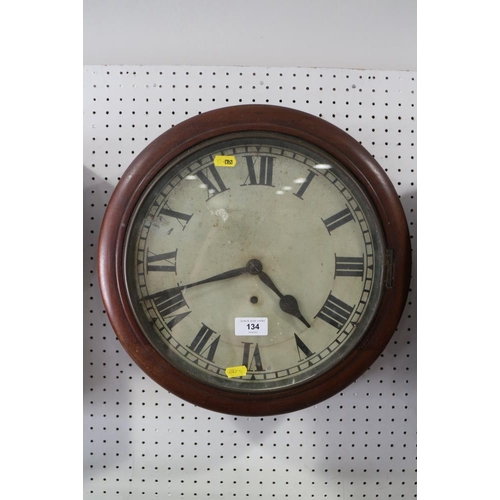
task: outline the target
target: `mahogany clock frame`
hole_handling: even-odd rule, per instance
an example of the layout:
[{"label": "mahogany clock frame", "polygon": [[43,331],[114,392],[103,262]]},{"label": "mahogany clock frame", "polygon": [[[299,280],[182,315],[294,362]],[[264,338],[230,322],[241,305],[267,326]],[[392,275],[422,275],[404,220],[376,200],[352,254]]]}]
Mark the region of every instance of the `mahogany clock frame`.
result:
[{"label": "mahogany clock frame", "polygon": [[[106,311],[116,335],[127,352],[138,366],[159,385],[183,399],[203,408],[232,415],[256,416],[275,415],[299,410],[321,402],[339,392],[356,380],[380,355],[394,334],[405,306],[411,275],[411,246],[406,218],[398,196],[388,176],[369,152],[347,133],[322,119],[300,111],[271,105],[242,105],[213,110],[186,120],[161,135],[144,149],[129,166],[113,193],[105,213],[99,238],[98,253],[98,269],[100,288]],[[392,259],[384,271],[385,283],[376,316],[358,344],[339,364],[311,379],[291,387],[256,393],[237,392],[205,384],[180,371],[160,355],[149,342],[136,321],[126,290],[124,262],[125,240],[128,226],[138,200],[158,173],[170,162],[201,142],[227,134],[246,131],[263,132],[276,132],[297,138],[318,147],[338,160],[363,187],[377,213],[386,247],[392,250]]]}]

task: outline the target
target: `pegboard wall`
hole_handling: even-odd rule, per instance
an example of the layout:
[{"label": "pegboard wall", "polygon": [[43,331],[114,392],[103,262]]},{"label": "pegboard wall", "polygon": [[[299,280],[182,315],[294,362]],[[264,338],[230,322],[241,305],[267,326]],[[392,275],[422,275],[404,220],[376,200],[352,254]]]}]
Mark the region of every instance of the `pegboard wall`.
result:
[{"label": "pegboard wall", "polygon": [[279,105],[302,110],[327,120],[349,133],[371,152],[390,177],[399,194],[408,219],[415,263],[416,235],[416,73],[408,72],[287,68],[127,66],[85,66],[84,71],[84,315],[84,388],[84,499],[166,498],[259,499],[403,499],[416,498],[416,294],[415,271],[406,307],[396,333],[382,355],[363,376],[337,396],[308,409],[274,417],[234,417],[211,412],[182,401],[153,382],[129,358],[110,327],[100,296],[96,268],[98,237],[103,214],[114,187],[134,157],[156,137],[179,122],[213,108],[251,103]]}]

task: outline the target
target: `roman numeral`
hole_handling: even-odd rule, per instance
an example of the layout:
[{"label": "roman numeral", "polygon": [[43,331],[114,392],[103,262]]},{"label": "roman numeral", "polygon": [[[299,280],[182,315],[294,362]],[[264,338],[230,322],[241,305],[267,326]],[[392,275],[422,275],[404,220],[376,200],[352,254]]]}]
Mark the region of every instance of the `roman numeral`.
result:
[{"label": "roman numeral", "polygon": [[303,200],[303,196],[306,190],[309,186],[314,178],[314,177],[318,175],[314,172],[310,171],[310,172],[298,191],[294,195]]},{"label": "roman numeral", "polygon": [[[243,342],[244,346],[243,358],[242,365],[246,366],[248,371],[264,371],[261,358],[259,347],[256,342],[255,347],[252,357],[250,357],[251,352],[251,348],[254,344],[253,343]],[[252,369],[252,367],[255,363],[255,369]]]},{"label": "roman numeral", "polygon": [[[274,187],[273,184],[273,179],[274,157],[266,156],[260,156],[255,158],[252,156],[244,156],[247,162],[248,174],[247,178],[242,186],[254,185],[258,185]],[[258,173],[256,169],[256,163],[260,157],[260,163]]]},{"label": "roman numeral", "polygon": [[302,361],[301,351],[305,356],[305,358],[309,358],[310,357],[314,354],[298,336],[297,334],[294,334],[300,361]]},{"label": "roman numeral", "polygon": [[343,210],[326,219],[322,219],[322,220],[330,234],[334,230],[339,227],[347,223],[352,220],[353,220],[353,216],[348,208]]},{"label": "roman numeral", "polygon": [[335,273],[334,277],[360,277],[362,280],[364,273],[364,256],[360,257],[343,257],[335,255]]},{"label": "roman numeral", "polygon": [[161,254],[155,255],[148,248],[147,255],[147,272],[161,271],[162,272],[172,272],[176,273],[176,259],[177,249],[173,252],[169,252]]},{"label": "roman numeral", "polygon": [[342,329],[348,320],[354,308],[350,306],[334,296],[330,293],[323,307],[316,316],[330,324],[339,330]]},{"label": "roman numeral", "polygon": [[[165,319],[173,314],[177,310],[187,305],[183,297],[180,287],[175,288],[156,293],[150,297],[144,297],[147,298],[152,298],[155,305],[157,309],[161,316]],[[175,325],[179,322],[181,318],[173,324]]]},{"label": "roman numeral", "polygon": [[191,313],[191,311],[187,311],[187,312],[182,313],[169,317],[170,321],[167,323],[167,327],[171,330],[182,320]]},{"label": "roman numeral", "polygon": [[209,342],[213,335],[217,335],[218,334],[202,323],[202,327],[199,331],[190,345],[188,346],[192,351],[208,360],[208,361],[213,362],[214,358],[219,342],[220,336],[216,336],[210,344]]},{"label": "roman numeral", "polygon": [[[223,192],[229,189],[224,185],[224,184],[220,175],[215,166],[211,164],[203,170],[198,171],[196,174],[198,177],[207,188],[208,192],[208,197],[206,201]],[[214,182],[209,178],[207,170],[209,170],[213,178]]]},{"label": "roman numeral", "polygon": [[193,214],[189,215],[183,213],[171,210],[166,206],[160,210],[160,214],[174,219],[179,223],[183,230],[184,230],[192,215]]}]

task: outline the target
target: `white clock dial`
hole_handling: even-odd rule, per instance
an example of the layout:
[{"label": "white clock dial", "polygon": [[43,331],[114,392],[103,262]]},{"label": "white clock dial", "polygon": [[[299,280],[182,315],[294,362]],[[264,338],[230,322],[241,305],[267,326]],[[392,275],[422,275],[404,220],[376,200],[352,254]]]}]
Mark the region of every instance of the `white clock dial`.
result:
[{"label": "white clock dial", "polygon": [[[203,143],[164,168],[141,199],[130,223],[126,246],[127,288],[137,321],[156,350],[173,365],[212,386],[239,391],[271,391],[302,382],[336,365],[355,348],[375,315],[380,298],[385,250],[381,231],[372,207],[359,184],[338,162],[323,152],[289,137],[273,133],[239,133],[225,136]],[[245,366],[244,376],[228,376],[230,369]]]}]

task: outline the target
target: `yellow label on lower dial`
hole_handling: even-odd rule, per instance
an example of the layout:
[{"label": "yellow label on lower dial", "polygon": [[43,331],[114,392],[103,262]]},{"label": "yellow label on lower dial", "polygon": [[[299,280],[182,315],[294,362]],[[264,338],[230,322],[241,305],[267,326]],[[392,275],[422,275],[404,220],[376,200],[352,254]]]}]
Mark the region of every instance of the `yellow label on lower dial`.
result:
[{"label": "yellow label on lower dial", "polygon": [[237,366],[235,367],[227,367],[225,371],[228,378],[241,377],[246,375],[247,373],[247,367],[245,366]]}]

